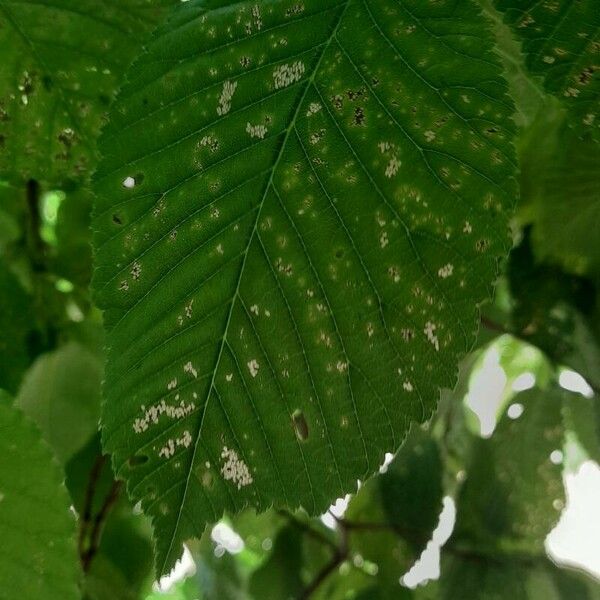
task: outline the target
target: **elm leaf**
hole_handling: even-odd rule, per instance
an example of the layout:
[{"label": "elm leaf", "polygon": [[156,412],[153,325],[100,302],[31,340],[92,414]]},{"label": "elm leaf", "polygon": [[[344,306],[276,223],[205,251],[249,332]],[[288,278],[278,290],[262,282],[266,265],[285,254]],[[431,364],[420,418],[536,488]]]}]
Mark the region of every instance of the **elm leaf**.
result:
[{"label": "elm leaf", "polygon": [[95,294],[106,318],[108,355],[102,440],[132,496],[154,520],[160,573],[172,567],[186,538],[201,535],[207,523],[251,505],[261,511],[274,504],[318,514],[377,470],[386,452],[398,449],[411,422],[430,418],[442,387],[454,386],[458,361],[475,341],[479,304],[488,298],[499,260],[510,246],[507,223],[515,199],[512,106],[487,22],[473,1],[426,4],[412,0],[275,0],[260,3],[192,2],[181,5],[148,45],[148,51],[132,67],[100,143],[103,159],[95,178]]}]

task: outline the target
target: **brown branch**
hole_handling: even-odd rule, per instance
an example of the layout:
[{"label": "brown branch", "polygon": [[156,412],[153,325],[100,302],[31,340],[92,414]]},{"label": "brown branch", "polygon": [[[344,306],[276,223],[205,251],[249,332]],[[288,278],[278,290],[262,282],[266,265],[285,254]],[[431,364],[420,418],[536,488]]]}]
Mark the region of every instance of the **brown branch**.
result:
[{"label": "brown branch", "polygon": [[514,336],[519,337],[517,333],[509,330],[504,326],[488,318],[481,314],[480,320],[481,324],[487,329],[493,331],[503,334],[509,334]]},{"label": "brown branch", "polygon": [[332,573],[340,566],[341,566],[348,557],[349,552],[348,541],[348,532],[343,525],[340,529],[340,544],[336,547],[333,555],[331,559],[317,574],[311,582],[298,597],[298,600],[308,600]]},{"label": "brown branch", "polygon": [[106,456],[98,456],[95,461],[90,472],[85,494],[85,498],[82,512],[80,518],[79,539],[78,544],[80,559],[83,565],[85,553],[85,542],[91,523],[92,518],[93,502],[101,472],[107,458]]},{"label": "brown branch", "polygon": [[323,544],[331,548],[334,552],[338,552],[338,546],[324,534],[320,531],[311,527],[290,513],[284,510],[278,510],[277,513],[281,516],[288,520],[288,522],[304,533]]},{"label": "brown branch", "polygon": [[99,548],[102,532],[108,516],[118,499],[122,488],[122,481],[114,481],[100,509],[96,515],[90,536],[90,540],[88,548],[83,557],[82,564],[83,571],[86,572],[90,569],[91,563]]},{"label": "brown branch", "polygon": [[28,248],[30,261],[34,272],[41,272],[46,271],[47,246],[40,234],[41,225],[40,204],[40,185],[35,179],[29,179],[26,185],[26,196],[28,216],[28,232],[26,240]]}]

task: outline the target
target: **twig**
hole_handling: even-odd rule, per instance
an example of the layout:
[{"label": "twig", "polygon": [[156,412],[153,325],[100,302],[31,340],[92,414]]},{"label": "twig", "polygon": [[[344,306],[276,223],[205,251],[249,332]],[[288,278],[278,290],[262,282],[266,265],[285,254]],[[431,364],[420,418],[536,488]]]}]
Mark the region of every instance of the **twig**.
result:
[{"label": "twig", "polygon": [[100,510],[95,517],[94,523],[90,537],[90,542],[87,550],[84,556],[82,566],[84,573],[89,570],[91,563],[97,552],[100,544],[101,536],[106,520],[110,511],[116,503],[119,497],[122,487],[122,481],[114,481]]},{"label": "twig", "polygon": [[517,333],[509,330],[507,328],[483,315],[479,318],[481,323],[486,329],[493,331],[504,334],[509,334],[514,336],[519,337]]},{"label": "twig", "polygon": [[312,581],[303,591],[298,598],[298,600],[308,600],[311,596],[324,582],[348,557],[349,552],[348,541],[348,531],[343,525],[340,529],[340,544],[336,547],[333,555],[331,559],[319,572]]},{"label": "twig", "polygon": [[334,552],[338,552],[338,546],[324,534],[316,529],[313,528],[296,517],[292,514],[284,510],[278,510],[277,513],[288,520],[291,524],[314,539],[331,548]]},{"label": "twig", "polygon": [[97,484],[103,467],[106,461],[107,457],[103,455],[97,457],[91,469],[86,490],[84,504],[80,522],[79,537],[79,541],[78,545],[80,558],[83,564],[85,552],[85,541],[91,524],[92,516],[93,502],[96,491]]}]

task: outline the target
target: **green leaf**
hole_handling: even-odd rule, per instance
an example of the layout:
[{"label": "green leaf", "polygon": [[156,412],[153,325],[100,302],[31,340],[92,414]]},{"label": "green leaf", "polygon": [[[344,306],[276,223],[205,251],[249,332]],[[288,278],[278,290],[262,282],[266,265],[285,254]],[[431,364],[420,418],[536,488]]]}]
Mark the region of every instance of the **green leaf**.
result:
[{"label": "green leaf", "polygon": [[127,68],[139,50],[143,41],[169,7],[176,4],[175,0],[128,0],[115,3],[108,0],[80,0],[75,4],[69,0],[3,0],[0,4],[0,43],[3,58],[0,67],[0,174],[14,181],[22,182],[32,178],[58,184],[65,180],[85,176],[94,162],[94,142],[108,108]]},{"label": "green leaf", "polygon": [[182,540],[202,533],[206,523],[247,506],[302,506],[315,515],[376,470],[385,453],[398,448],[411,420],[423,421],[433,413],[441,386],[454,386],[457,362],[474,342],[479,304],[487,298],[499,258],[508,249],[507,218],[514,200],[511,106],[487,24],[474,3],[424,5],[416,0],[274,1],[262,4],[190,1],[181,6],[132,69],[101,142],[104,158],[96,177],[95,291],[109,331],[103,442],[131,493],[154,519],[160,573],[169,569],[180,554]]},{"label": "green leaf", "polygon": [[75,520],[69,509],[70,502],[63,481],[64,476],[46,444],[41,439],[38,431],[29,420],[10,404],[6,395],[0,392],[0,536],[2,540],[0,568],[0,588],[3,598],[63,600],[78,600],[81,596],[78,588],[79,576],[79,563],[75,543]]},{"label": "green leaf", "polygon": [[302,558],[302,536],[298,529],[290,525],[282,529],[275,540],[271,555],[265,563],[253,573],[249,585],[249,590],[252,597],[258,599],[264,598],[293,599],[298,597],[304,586],[301,576]]},{"label": "green leaf", "polygon": [[23,374],[30,362],[27,344],[27,335],[34,319],[30,298],[19,281],[9,269],[2,259],[0,262],[0,323],[0,389],[4,389],[12,393],[16,392],[20,383]]},{"label": "green leaf", "polygon": [[536,79],[532,78],[526,67],[520,43],[509,26],[504,22],[502,13],[495,9],[493,0],[479,0],[485,15],[492,21],[496,40],[496,50],[502,61],[505,75],[509,84],[510,94],[515,103],[515,122],[520,128],[524,128],[531,124],[539,110],[546,107],[547,95]]},{"label": "green leaf", "polygon": [[440,580],[435,584],[418,591],[416,597],[420,600],[461,600],[465,598],[472,600],[503,600],[508,598],[514,600],[595,600],[599,597],[600,587],[596,581],[572,570],[559,568],[545,558],[527,561],[517,559],[489,560],[476,555],[454,555],[448,554],[442,559]]},{"label": "green leaf", "polygon": [[[435,441],[419,428],[413,428],[394,459],[388,466],[386,472],[375,477],[365,483],[350,503],[345,518],[350,522],[351,548],[359,553],[365,559],[377,565],[377,576],[380,581],[380,587],[393,589],[399,594],[399,580],[411,567],[425,548],[437,524],[442,507],[442,466],[438,447]],[[361,523],[360,527],[352,528],[351,523]]]},{"label": "green leaf", "polygon": [[[563,119],[550,124],[542,118],[539,126],[534,129],[535,134],[523,148],[521,160],[526,178],[523,189],[523,200],[530,205],[528,211],[534,226],[532,240],[536,255],[542,259],[550,259],[564,266],[572,272],[592,275],[600,279],[600,242],[597,235],[589,235],[590,224],[600,220],[600,145],[589,140],[580,140],[566,125]],[[544,151],[539,149],[539,135],[545,136]]]},{"label": "green leaf", "polygon": [[570,394],[565,397],[563,411],[563,415],[567,431],[569,436],[574,436],[576,442],[583,452],[586,458],[593,460],[600,464],[600,408],[598,396],[587,398],[579,394]]},{"label": "green leaf", "polygon": [[505,18],[522,41],[528,67],[533,74],[542,76],[547,90],[557,95],[572,112],[572,123],[579,133],[588,132],[596,141],[600,140],[600,66],[598,62],[600,26],[600,11],[596,0],[559,0],[552,2],[540,2],[536,0],[495,0],[496,7],[505,13]]},{"label": "green leaf", "polygon": [[566,393],[556,389],[541,390],[532,389],[514,396],[513,404],[522,407],[522,414],[514,419],[504,414],[490,439],[475,439],[465,471],[466,480],[457,501],[457,518],[453,541],[460,546],[477,547],[480,552],[534,554],[542,552],[545,538],[558,519],[564,503],[564,493],[561,474],[561,465],[551,460],[551,453],[563,448],[563,431],[561,415],[562,402]]},{"label": "green leaf", "polygon": [[61,461],[65,462],[87,442],[97,430],[100,410],[100,390],[102,374],[101,360],[79,344],[72,342],[54,351],[38,358],[26,375],[15,403],[30,417],[36,422]]},{"label": "green leaf", "polygon": [[556,363],[569,366],[579,372],[594,386],[600,385],[600,377],[597,366],[600,362],[600,350],[594,329],[596,296],[595,286],[591,280],[565,272],[553,264],[535,259],[530,243],[530,230],[526,230],[525,235],[520,245],[511,252],[507,270],[512,295],[510,319],[512,323],[509,328],[521,339],[538,347]]}]

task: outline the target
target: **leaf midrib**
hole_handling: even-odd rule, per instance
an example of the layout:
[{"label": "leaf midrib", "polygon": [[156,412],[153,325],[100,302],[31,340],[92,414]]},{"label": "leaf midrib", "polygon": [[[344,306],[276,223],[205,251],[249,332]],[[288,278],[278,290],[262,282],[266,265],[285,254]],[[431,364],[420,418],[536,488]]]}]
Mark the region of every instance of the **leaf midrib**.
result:
[{"label": "leaf midrib", "polygon": [[235,289],[232,295],[222,338],[212,372],[212,377],[206,395],[205,401],[193,447],[192,454],[184,489],[168,549],[164,556],[160,571],[164,572],[174,545],[186,501],[198,447],[209,402],[214,386],[216,374],[219,367],[222,354],[226,343],[228,330],[239,293],[249,251],[255,236],[263,206],[269,190],[273,184],[273,179],[285,150],[290,135],[294,130],[297,119],[307,93],[314,81],[326,52],[335,38],[346,11],[352,0],[346,0],[342,7],[338,18],[330,33],[328,38],[322,46],[322,50],[310,75],[305,81],[305,85],[301,95],[296,104],[294,112],[287,127],[276,158],[270,171],[269,179],[265,185],[264,190],[243,256],[238,275]]}]

